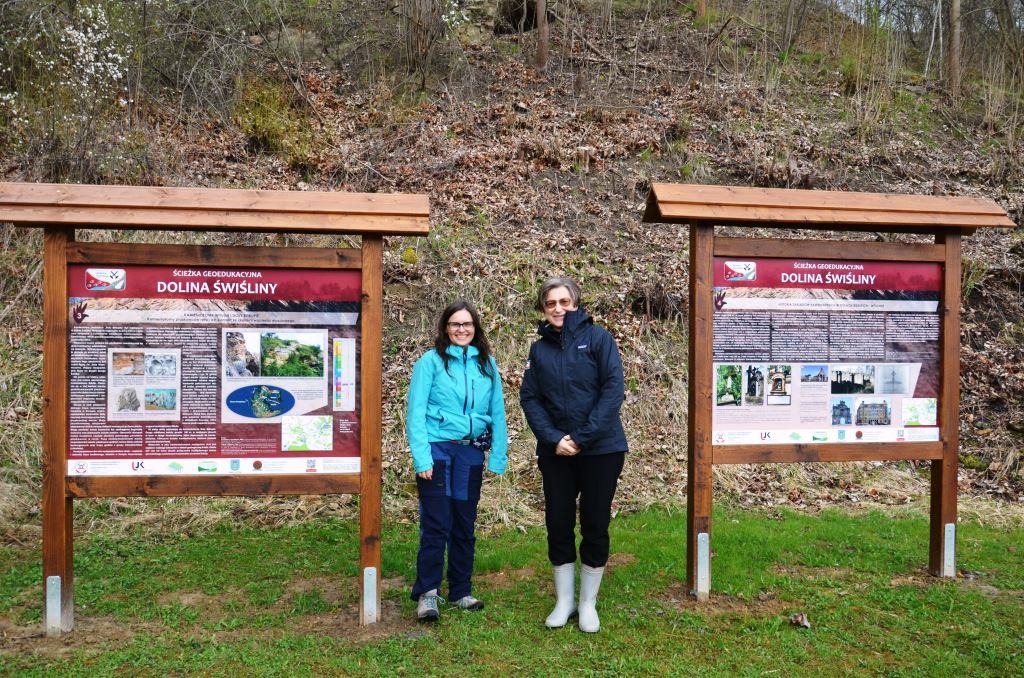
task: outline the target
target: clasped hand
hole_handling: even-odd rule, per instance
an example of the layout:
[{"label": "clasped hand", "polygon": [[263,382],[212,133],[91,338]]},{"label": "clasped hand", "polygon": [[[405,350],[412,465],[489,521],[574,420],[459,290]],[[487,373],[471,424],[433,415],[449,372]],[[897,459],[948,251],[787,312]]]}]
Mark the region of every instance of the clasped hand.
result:
[{"label": "clasped hand", "polygon": [[580,447],[572,439],[570,435],[565,435],[558,443],[556,447],[556,455],[561,456],[572,456],[577,455],[580,451]]}]

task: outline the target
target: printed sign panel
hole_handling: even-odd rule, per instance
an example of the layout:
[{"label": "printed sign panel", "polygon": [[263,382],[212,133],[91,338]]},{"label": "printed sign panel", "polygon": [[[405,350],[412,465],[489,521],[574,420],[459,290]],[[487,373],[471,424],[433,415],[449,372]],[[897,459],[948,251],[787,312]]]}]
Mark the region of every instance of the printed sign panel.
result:
[{"label": "printed sign panel", "polygon": [[713,444],[823,444],[841,442],[902,442],[939,440],[938,401],[940,385],[940,333],[939,304],[943,268],[939,264],[921,263],[760,258],[743,262],[714,258],[713,393]]},{"label": "printed sign panel", "polygon": [[341,473],[359,472],[359,390],[358,360],[361,278],[359,271],[258,268],[69,265],[69,428],[68,475],[211,475]]}]

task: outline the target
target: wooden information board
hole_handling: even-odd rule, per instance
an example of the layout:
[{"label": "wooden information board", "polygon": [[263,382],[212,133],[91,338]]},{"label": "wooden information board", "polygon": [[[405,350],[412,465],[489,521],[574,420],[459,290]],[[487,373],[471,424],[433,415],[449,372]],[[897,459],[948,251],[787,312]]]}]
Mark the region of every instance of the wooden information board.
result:
[{"label": "wooden information board", "polygon": [[[88,497],[145,496],[246,496],[344,493],[360,495],[360,624],[376,623],[380,616],[382,235],[426,235],[430,210],[426,196],[27,184],[0,184],[0,221],[44,228],[44,323],[43,546],[46,631],[53,635],[73,628],[73,500]],[[76,242],[75,227],[362,235],[362,248],[237,247]]]},{"label": "wooden information board", "polygon": [[[688,185],[655,184],[649,195],[645,221],[685,223],[690,225],[687,576],[688,589],[701,601],[709,596],[713,464],[930,459],[932,466],[929,570],[936,576],[955,576],[955,537],[958,465],[961,235],[982,227],[1013,227],[1013,223],[994,201],[984,199]],[[908,232],[932,235],[935,244],[716,237],[714,225],[813,229],[837,231]]]}]

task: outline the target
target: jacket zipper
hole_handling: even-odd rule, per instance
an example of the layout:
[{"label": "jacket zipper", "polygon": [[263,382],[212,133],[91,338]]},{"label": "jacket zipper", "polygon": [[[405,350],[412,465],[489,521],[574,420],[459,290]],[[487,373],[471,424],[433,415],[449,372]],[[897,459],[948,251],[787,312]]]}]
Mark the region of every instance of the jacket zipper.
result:
[{"label": "jacket zipper", "polygon": [[562,330],[559,334],[560,346],[560,354],[559,354],[561,366],[560,372],[562,377],[560,380],[562,393],[562,403],[568,403],[566,387],[565,368],[565,336],[567,329],[563,324]]},{"label": "jacket zipper", "polygon": [[[469,400],[468,362],[467,364],[468,349],[464,348],[463,355],[464,393],[464,400],[463,411],[464,415],[468,414],[467,407]],[[470,413],[468,418],[470,427],[469,432],[468,439],[472,440],[472,417]]]}]

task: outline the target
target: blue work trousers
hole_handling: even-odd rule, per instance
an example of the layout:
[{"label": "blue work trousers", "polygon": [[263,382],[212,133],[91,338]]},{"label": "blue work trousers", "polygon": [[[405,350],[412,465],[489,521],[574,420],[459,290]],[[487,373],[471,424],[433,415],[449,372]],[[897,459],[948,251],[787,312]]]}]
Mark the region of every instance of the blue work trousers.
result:
[{"label": "blue work trousers", "polygon": [[417,476],[420,517],[420,538],[417,559],[417,577],[411,593],[412,600],[433,589],[440,591],[446,547],[448,554],[448,595],[450,600],[455,601],[470,594],[475,548],[475,525],[482,481],[484,453],[472,446],[449,442],[431,442],[431,451],[434,463],[432,479],[427,480]]}]

